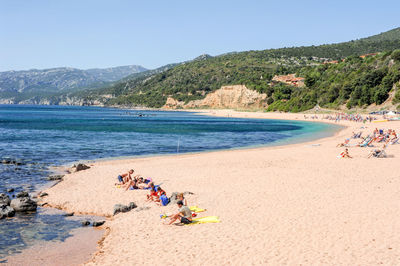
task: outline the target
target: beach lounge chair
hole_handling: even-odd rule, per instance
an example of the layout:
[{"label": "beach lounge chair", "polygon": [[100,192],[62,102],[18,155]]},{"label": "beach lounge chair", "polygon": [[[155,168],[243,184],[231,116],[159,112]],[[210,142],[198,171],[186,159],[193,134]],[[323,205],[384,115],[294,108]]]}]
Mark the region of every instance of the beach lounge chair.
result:
[{"label": "beach lounge chair", "polygon": [[363,147],[370,147],[373,145],[371,145],[374,139],[372,138],[367,138],[363,143],[358,146]]},{"label": "beach lounge chair", "polygon": [[386,150],[380,150],[382,151],[378,151],[378,152],[372,155],[376,158],[383,158],[387,157],[387,155],[385,151]]},{"label": "beach lounge chair", "polygon": [[356,133],[351,137],[354,139],[360,138],[362,134],[362,132],[358,132],[360,133]]},{"label": "beach lounge chair", "polygon": [[[387,155],[385,151],[387,147],[387,145],[383,145],[385,146],[381,149],[383,150],[375,150],[371,151],[373,157],[378,158],[383,158],[387,157]],[[370,155],[369,157],[371,157]]]}]

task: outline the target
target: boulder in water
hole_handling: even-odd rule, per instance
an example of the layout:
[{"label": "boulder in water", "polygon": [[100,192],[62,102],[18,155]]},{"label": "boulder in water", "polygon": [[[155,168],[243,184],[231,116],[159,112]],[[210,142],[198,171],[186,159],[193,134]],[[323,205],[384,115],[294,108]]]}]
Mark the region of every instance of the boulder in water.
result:
[{"label": "boulder in water", "polygon": [[14,188],[10,188],[6,190],[8,191],[6,192],[10,193],[14,192],[15,189]]},{"label": "boulder in water", "polygon": [[11,164],[12,162],[12,160],[8,159],[2,159],[1,163],[4,164]]},{"label": "boulder in water", "polygon": [[17,198],[11,200],[10,206],[17,212],[21,212],[36,211],[37,207],[37,203],[30,198],[28,193],[26,192],[21,192],[17,194]]},{"label": "boulder in water", "polygon": [[3,193],[1,193],[0,196],[0,205],[6,205],[6,206],[10,205],[11,200],[9,199],[11,198],[7,197],[9,196]]},{"label": "boulder in water", "polygon": [[22,192],[17,193],[16,197],[18,198],[22,198],[29,197],[29,193],[24,191],[20,191]]},{"label": "boulder in water", "polygon": [[0,219],[2,219],[7,217],[11,217],[15,215],[15,211],[12,207],[5,205],[0,205]]},{"label": "boulder in water", "polygon": [[86,226],[90,225],[90,221],[86,220],[81,222],[82,226]]},{"label": "boulder in water", "polygon": [[1,160],[2,165],[3,164],[10,165],[23,165],[23,162],[22,161],[18,161],[11,159],[5,158]]},{"label": "boulder in water", "polygon": [[97,227],[102,225],[106,222],[104,220],[102,221],[97,221],[93,222],[92,226],[95,227]]},{"label": "boulder in water", "polygon": [[62,180],[64,176],[65,175],[50,175],[52,176],[48,176],[47,179],[47,180],[51,181],[55,181]]}]

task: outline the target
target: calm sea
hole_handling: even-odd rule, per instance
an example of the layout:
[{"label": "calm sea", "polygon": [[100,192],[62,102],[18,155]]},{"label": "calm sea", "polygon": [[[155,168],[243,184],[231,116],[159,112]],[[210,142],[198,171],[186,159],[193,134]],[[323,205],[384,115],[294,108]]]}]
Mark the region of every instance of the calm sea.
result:
[{"label": "calm sea", "polygon": [[[47,182],[46,178],[50,173],[49,167],[70,164],[77,161],[126,156],[136,156],[196,152],[264,145],[286,144],[329,135],[338,128],[327,124],[293,121],[225,118],[208,117],[186,112],[148,111],[135,111],[107,108],[85,107],[0,105],[0,159],[15,160],[19,165],[8,165],[0,164],[0,194],[13,187],[16,191],[9,196],[23,190],[31,192]],[[72,229],[80,226],[79,219],[66,218],[60,214],[51,214],[40,208],[38,213],[21,215],[11,219],[0,220],[0,259],[7,255],[16,253],[39,240],[64,240]]]}]

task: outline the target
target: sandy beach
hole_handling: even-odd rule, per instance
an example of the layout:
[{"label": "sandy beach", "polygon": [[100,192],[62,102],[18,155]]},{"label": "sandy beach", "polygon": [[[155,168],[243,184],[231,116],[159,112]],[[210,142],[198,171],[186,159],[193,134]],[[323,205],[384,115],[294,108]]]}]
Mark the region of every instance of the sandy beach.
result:
[{"label": "sandy beach", "polygon": [[[90,260],[85,263],[91,265],[186,264],[195,265],[255,264],[286,265],[374,265],[379,264],[400,265],[400,219],[400,173],[397,168],[400,156],[400,145],[390,145],[387,149],[388,158],[366,158],[371,148],[349,147],[351,159],[336,158],[345,149],[335,147],[355,132],[362,131],[366,135],[376,127],[384,129],[392,128],[400,133],[400,122],[362,123],[343,121],[339,124],[347,127],[334,136],[309,142],[283,146],[233,150],[202,153],[104,161],[94,163],[90,169],[67,175],[61,183],[45,191],[50,195],[44,199],[50,206],[77,213],[92,214],[109,217],[104,225],[107,233]],[[177,212],[177,206],[160,207],[152,203],[145,202],[147,191],[126,191],[114,186],[117,176],[131,168],[144,176],[153,178],[168,193],[189,191],[195,194],[186,196],[189,205],[195,205],[208,210],[198,216],[216,215],[220,217],[221,223],[186,226],[165,226],[159,214]],[[255,118],[303,120],[303,114],[257,113],[215,110],[202,112],[208,115]],[[140,208],[112,216],[114,204],[127,204],[133,200]],[[351,140],[351,145],[360,140]]]}]

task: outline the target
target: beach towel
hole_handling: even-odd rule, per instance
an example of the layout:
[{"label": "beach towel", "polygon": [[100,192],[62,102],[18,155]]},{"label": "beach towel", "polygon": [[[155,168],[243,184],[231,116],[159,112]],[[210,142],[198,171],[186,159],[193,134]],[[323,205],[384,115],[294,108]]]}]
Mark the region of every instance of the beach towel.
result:
[{"label": "beach towel", "polygon": [[188,208],[193,212],[197,213],[206,211],[206,209],[199,208],[198,206],[192,206]]},{"label": "beach towel", "polygon": [[205,216],[207,217],[196,218],[192,219],[192,223],[186,225],[202,224],[209,223],[219,223],[221,222],[218,216]]}]

